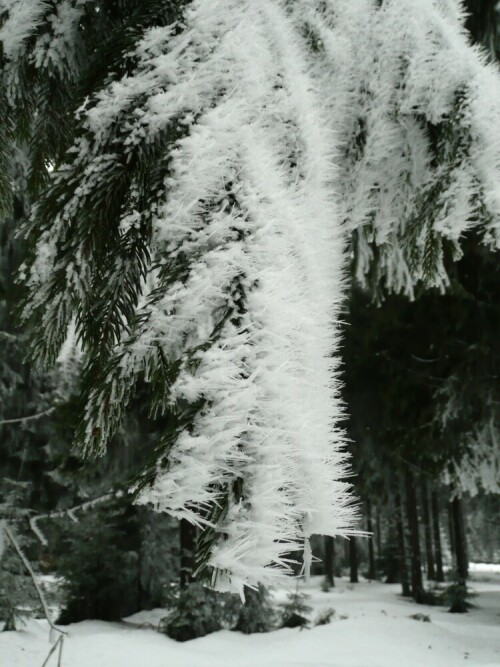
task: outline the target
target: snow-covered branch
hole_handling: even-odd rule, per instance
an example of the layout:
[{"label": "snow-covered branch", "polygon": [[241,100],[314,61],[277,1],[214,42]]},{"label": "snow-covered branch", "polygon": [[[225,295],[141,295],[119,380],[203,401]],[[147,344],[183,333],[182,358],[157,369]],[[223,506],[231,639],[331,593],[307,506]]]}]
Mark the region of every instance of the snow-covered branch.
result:
[{"label": "snow-covered branch", "polygon": [[22,417],[4,420],[0,420],[0,426],[7,424],[22,423],[33,420],[36,420],[48,415],[52,414],[56,408],[52,407],[37,414]]},{"label": "snow-covered branch", "polygon": [[17,336],[5,331],[0,331],[0,339],[3,339],[9,341],[15,341],[17,340]]},{"label": "snow-covered branch", "polygon": [[29,518],[29,523],[32,530],[39,540],[45,547],[49,544],[44,534],[38,526],[38,522],[45,520],[52,520],[64,517],[69,517],[72,521],[77,522],[78,520],[75,514],[77,512],[84,512],[95,507],[96,506],[113,498],[120,496],[122,492],[117,492],[113,493],[108,493],[72,507],[54,512],[50,512],[46,514],[33,516]]}]

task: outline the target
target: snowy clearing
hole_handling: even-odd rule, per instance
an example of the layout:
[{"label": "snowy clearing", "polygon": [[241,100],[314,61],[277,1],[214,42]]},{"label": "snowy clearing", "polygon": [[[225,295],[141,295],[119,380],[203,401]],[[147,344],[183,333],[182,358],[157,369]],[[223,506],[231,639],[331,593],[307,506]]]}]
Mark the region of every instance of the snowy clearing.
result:
[{"label": "snowy clearing", "polygon": [[[321,577],[316,577],[302,589],[309,594],[314,616],[328,607],[335,608],[336,614],[331,624],[307,630],[286,629],[264,634],[246,636],[236,632],[224,631],[182,644],[176,642],[148,627],[136,627],[142,624],[156,625],[165,612],[158,610],[136,614],[122,623],[88,621],[69,626],[69,636],[65,639],[62,667],[198,667],[451,667],[466,664],[472,667],[499,667],[500,659],[500,574],[498,566],[479,565],[470,569],[475,573],[470,587],[478,594],[474,601],[477,608],[467,615],[451,615],[443,608],[418,605],[400,598],[398,585],[362,582],[354,587],[344,579],[338,580],[336,589],[328,593],[320,591]],[[46,621],[30,620],[22,631],[0,634],[0,664],[4,667],[41,667],[50,649]],[[432,622],[422,622],[409,617],[414,614],[427,614]],[[47,666],[58,664],[55,653]],[[285,591],[276,591],[277,598],[285,597]]]}]

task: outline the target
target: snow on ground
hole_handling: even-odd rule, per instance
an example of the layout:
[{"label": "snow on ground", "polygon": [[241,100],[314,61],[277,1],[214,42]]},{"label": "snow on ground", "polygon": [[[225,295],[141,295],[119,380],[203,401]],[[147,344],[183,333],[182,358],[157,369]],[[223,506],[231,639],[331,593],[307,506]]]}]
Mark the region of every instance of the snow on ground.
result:
[{"label": "snow on ground", "polygon": [[486,563],[470,563],[469,567],[469,571],[473,576],[477,573],[493,573],[500,574],[500,564]]},{"label": "snow on ground", "polygon": [[[463,664],[469,667],[500,667],[500,568],[482,566],[471,568],[474,573],[472,587],[478,595],[475,599],[476,609],[465,615],[452,615],[442,608],[417,605],[399,597],[399,586],[365,582],[352,586],[345,579],[337,580],[337,587],[329,593],[321,592],[320,577],[301,587],[311,596],[308,603],[314,608],[313,616],[330,606],[336,610],[336,616],[330,624],[308,630],[284,629],[267,634],[246,636],[225,630],[181,645],[152,629],[164,614],[163,609],[137,613],[122,623],[87,621],[65,628],[70,632],[64,643],[62,667],[456,667]],[[41,667],[50,648],[46,621],[30,620],[22,631],[0,633],[0,667]],[[421,622],[408,617],[416,613],[429,615],[431,622]],[[54,653],[47,667],[58,664]]]}]

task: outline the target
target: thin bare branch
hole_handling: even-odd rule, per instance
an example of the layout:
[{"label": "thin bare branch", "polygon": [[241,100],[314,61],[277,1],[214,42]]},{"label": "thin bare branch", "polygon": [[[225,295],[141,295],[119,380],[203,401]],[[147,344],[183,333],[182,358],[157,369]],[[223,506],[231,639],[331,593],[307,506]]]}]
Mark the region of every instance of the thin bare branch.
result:
[{"label": "thin bare branch", "polygon": [[11,543],[19,557],[23,563],[32,580],[41,604],[47,621],[50,627],[54,630],[62,634],[67,634],[55,626],[53,622],[42,590],[38,583],[36,576],[28,560],[22,550],[14,534],[5,522],[2,527],[5,534]]},{"label": "thin bare branch", "polygon": [[108,493],[70,508],[32,517],[29,519],[30,527],[41,543],[46,547],[48,543],[47,540],[37,524],[40,520],[51,519],[55,519],[67,516],[75,522],[79,521],[74,514],[77,511],[84,511],[110,499],[117,496],[117,493]]},{"label": "thin bare branch", "polygon": [[20,423],[28,421],[33,420],[39,419],[50,414],[54,412],[55,408],[51,407],[45,411],[28,416],[11,419],[4,420],[0,420],[0,426],[6,424]]}]

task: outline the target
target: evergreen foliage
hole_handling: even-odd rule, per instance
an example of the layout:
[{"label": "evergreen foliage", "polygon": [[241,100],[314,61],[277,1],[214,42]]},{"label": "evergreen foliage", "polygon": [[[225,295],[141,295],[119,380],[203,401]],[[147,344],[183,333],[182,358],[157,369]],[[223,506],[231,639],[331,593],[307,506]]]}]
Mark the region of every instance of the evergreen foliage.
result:
[{"label": "evergreen foliage", "polygon": [[335,609],[331,608],[327,608],[320,613],[315,621],[314,626],[320,626],[329,624],[335,617],[336,613]]},{"label": "evergreen foliage", "polygon": [[138,556],[139,578],[139,605],[141,609],[159,607],[163,605],[165,600],[165,590],[170,584],[179,580],[179,530],[176,521],[168,516],[156,513],[149,508],[139,508],[137,519],[139,523],[139,551]]},{"label": "evergreen foliage", "polygon": [[[30,576],[6,535],[3,529],[7,522],[20,522],[26,519],[29,512],[26,503],[30,485],[26,482],[18,482],[4,478],[1,488],[2,492],[0,506],[0,617],[4,622],[3,631],[16,630],[25,616],[39,612],[39,602]],[[20,546],[23,550],[30,545],[24,530],[17,531],[16,538]]]},{"label": "evergreen foliage", "polygon": [[461,236],[472,227],[480,226],[483,240],[494,248],[498,247],[498,219],[500,196],[498,188],[499,145],[490,128],[498,126],[500,103],[497,67],[490,64],[480,51],[470,46],[462,24],[465,18],[460,2],[431,0],[415,3],[410,0],[377,2],[370,0],[338,0],[322,4],[326,10],[320,16],[313,8],[308,25],[322,59],[323,89],[331,96],[330,105],[339,134],[339,199],[342,217],[352,234],[353,270],[356,280],[380,299],[387,291],[414,297],[419,284],[447,289],[451,263],[462,255]]},{"label": "evergreen foliage", "polygon": [[466,613],[475,606],[469,600],[474,596],[468,589],[465,582],[456,580],[448,586],[445,589],[442,593],[442,600],[445,605],[449,607],[449,613]]},{"label": "evergreen foliage", "polygon": [[[11,156],[25,150],[25,186],[33,203],[30,221],[23,227],[31,251],[20,273],[27,293],[22,315],[33,338],[32,358],[41,364],[55,363],[72,325],[83,349],[83,416],[76,440],[87,454],[103,454],[141,388],[147,387],[150,414],[163,428],[150,461],[135,484],[137,500],[202,527],[196,573],[218,588],[235,590],[292,573],[288,553],[304,547],[308,568],[311,534],[350,534],[355,517],[345,481],[346,461],[338,385],[338,331],[344,290],[345,247],[349,245],[354,279],[378,299],[389,292],[414,297],[424,286],[443,291],[452,283],[453,262],[462,256],[465,236],[475,227],[481,243],[496,249],[499,243],[500,145],[490,128],[500,125],[500,90],[497,70],[466,40],[462,5],[456,0],[299,0],[194,0],[190,3],[167,0],[1,0],[0,7],[2,54],[0,105],[8,119],[0,137],[0,213],[13,205]],[[398,401],[402,385],[394,382],[389,410],[383,414],[396,441],[394,423],[406,426],[411,405]],[[404,389],[419,391],[419,420],[428,420],[434,392],[411,376]],[[395,448],[399,457],[415,449],[414,441]]]},{"label": "evergreen foliage", "polygon": [[57,571],[63,579],[64,605],[59,618],[59,623],[66,624],[88,619],[118,620],[139,610],[139,592],[138,535],[137,516],[121,501],[115,501],[111,506],[99,508],[82,516],[67,532],[57,564]]},{"label": "evergreen foliage", "polygon": [[245,601],[240,610],[237,622],[234,629],[245,634],[250,634],[268,632],[274,629],[279,619],[279,616],[273,606],[269,590],[260,584],[257,589],[247,589],[245,593]]},{"label": "evergreen foliage", "polygon": [[308,596],[298,590],[298,585],[295,592],[290,592],[287,596],[286,602],[281,605],[281,611],[282,615],[281,626],[289,628],[298,627],[305,627],[309,625],[309,621],[308,616],[312,610],[312,609],[307,603]]},{"label": "evergreen foliage", "polygon": [[238,597],[233,594],[219,594],[199,583],[194,582],[182,589],[171,590],[167,606],[173,606],[172,612],[161,622],[162,631],[170,637],[178,641],[186,641],[212,633],[225,628],[232,628],[238,616],[238,612],[241,605]]}]

